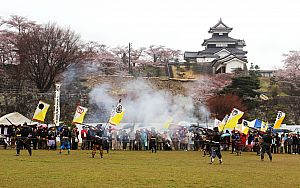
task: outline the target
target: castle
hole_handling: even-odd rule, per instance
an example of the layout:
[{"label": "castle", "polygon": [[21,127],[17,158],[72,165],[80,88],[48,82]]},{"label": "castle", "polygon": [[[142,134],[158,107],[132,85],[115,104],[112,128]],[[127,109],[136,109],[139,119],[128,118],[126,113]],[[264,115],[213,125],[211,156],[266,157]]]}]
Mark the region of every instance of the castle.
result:
[{"label": "castle", "polygon": [[202,66],[212,74],[225,73],[232,73],[237,70],[247,70],[247,58],[246,56],[247,52],[243,50],[246,45],[244,40],[236,39],[229,37],[229,34],[233,29],[222,22],[221,18],[218,23],[214,26],[210,28],[208,32],[212,34],[212,37],[204,40],[202,44],[205,48],[204,50],[195,52],[184,52],[184,60],[190,63],[197,64],[201,67]]}]

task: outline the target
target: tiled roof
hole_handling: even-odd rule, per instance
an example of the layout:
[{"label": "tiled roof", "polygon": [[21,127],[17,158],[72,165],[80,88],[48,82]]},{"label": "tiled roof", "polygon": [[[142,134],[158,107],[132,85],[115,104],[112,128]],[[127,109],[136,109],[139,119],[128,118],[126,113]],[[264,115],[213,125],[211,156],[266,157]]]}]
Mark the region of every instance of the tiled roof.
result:
[{"label": "tiled roof", "polygon": [[184,58],[190,58],[207,57],[212,57],[217,58],[220,56],[214,54],[224,49],[237,56],[241,58],[246,58],[246,56],[244,56],[248,53],[245,51],[234,48],[206,48],[205,50],[196,52],[185,52],[184,54]]},{"label": "tiled roof", "polygon": [[205,39],[203,43],[201,44],[204,46],[205,46],[207,42],[232,42],[236,43],[240,41],[241,40],[236,39],[226,36],[214,36],[208,39]]},{"label": "tiled roof", "polygon": [[[212,33],[217,30],[218,31],[224,30],[225,31],[229,32],[233,29],[229,27],[221,21],[223,20],[221,18],[218,23],[212,27],[210,28],[209,33]],[[225,26],[222,28],[218,27],[221,25]]]},{"label": "tiled roof", "polygon": [[239,59],[239,60],[244,62],[245,63],[249,62],[246,60],[248,59],[238,57],[232,54],[229,55],[219,59],[215,59],[212,64],[212,66],[215,66],[216,67],[229,61],[233,59]]}]

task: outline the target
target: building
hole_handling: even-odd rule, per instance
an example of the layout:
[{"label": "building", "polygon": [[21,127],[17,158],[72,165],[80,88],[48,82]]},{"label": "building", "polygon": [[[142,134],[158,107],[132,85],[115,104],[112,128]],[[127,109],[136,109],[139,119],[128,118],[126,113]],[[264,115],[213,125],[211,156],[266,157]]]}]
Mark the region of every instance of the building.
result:
[{"label": "building", "polygon": [[214,26],[210,28],[208,32],[212,34],[212,37],[204,40],[202,44],[205,48],[204,50],[196,52],[184,52],[184,58],[187,62],[199,64],[199,65],[208,67],[208,70],[214,74],[219,73],[232,73],[236,70],[247,70],[247,58],[246,56],[247,52],[243,50],[246,45],[244,40],[236,39],[229,37],[229,34],[232,30],[232,28],[225,25],[221,19],[220,19],[218,23]]},{"label": "building", "polygon": [[273,77],[276,71],[277,70],[258,70],[259,75],[262,77],[270,78]]}]

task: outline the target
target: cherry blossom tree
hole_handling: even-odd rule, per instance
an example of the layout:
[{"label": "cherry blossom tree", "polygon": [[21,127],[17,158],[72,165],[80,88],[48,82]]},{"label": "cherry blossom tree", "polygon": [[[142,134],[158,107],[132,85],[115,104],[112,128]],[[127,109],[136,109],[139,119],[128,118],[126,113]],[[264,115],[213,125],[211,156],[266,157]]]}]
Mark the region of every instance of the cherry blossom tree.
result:
[{"label": "cherry blossom tree", "polygon": [[[122,72],[126,70],[126,65],[124,64],[122,59],[119,53],[116,54],[116,49],[112,49],[104,44],[100,44],[96,42],[89,42],[87,43],[86,43],[84,51],[85,51],[85,59],[80,64],[82,69],[84,69],[88,68],[93,70],[93,72],[97,73],[101,72],[105,74],[105,75],[109,75],[118,73]],[[119,50],[122,48],[118,49]]]},{"label": "cherry blossom tree", "polygon": [[276,81],[278,82],[283,91],[291,95],[299,95],[300,91],[300,51],[291,51],[290,53],[286,54],[284,54],[285,59],[284,60],[284,68],[277,71],[275,74]]},{"label": "cherry blossom tree", "polygon": [[232,75],[228,74],[218,74],[214,76],[210,75],[202,75],[198,77],[196,81],[192,82],[186,84],[186,88],[189,94],[194,100],[202,103],[206,103],[207,99],[216,94],[226,86],[230,84],[231,82]]},{"label": "cherry blossom tree", "polygon": [[155,64],[160,64],[164,65],[170,62],[171,61],[177,61],[179,58],[181,54],[181,52],[180,50],[176,50],[169,48],[167,48],[161,45],[155,46],[157,45],[150,45],[148,49],[147,48],[146,53],[152,58],[152,62]]}]

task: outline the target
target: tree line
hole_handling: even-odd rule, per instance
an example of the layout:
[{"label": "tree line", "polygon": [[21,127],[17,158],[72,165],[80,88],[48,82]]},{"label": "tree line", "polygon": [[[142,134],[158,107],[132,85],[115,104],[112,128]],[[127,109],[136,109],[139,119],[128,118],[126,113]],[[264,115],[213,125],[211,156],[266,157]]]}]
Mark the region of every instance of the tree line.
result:
[{"label": "tree line", "polygon": [[[145,47],[133,48],[131,45],[130,54],[131,60],[129,63],[129,46],[124,46],[110,47],[94,41],[84,42],[77,33],[68,28],[61,27],[55,23],[40,24],[21,16],[14,15],[7,19],[0,19],[0,69],[2,74],[8,74],[21,82],[25,79],[32,81],[40,92],[46,92],[52,87],[58,76],[64,72],[68,67],[74,64],[84,64],[88,62],[93,62],[104,69],[110,70],[112,68],[119,71],[124,72],[128,71],[129,64],[134,69],[138,69],[142,68],[146,65],[158,66],[167,64],[171,61],[178,61],[181,54],[181,50],[176,50],[160,45],[152,45]],[[4,68],[9,66],[9,70]]]}]

